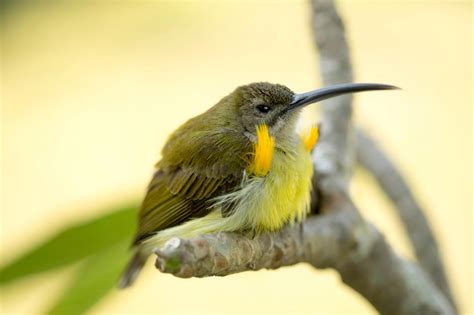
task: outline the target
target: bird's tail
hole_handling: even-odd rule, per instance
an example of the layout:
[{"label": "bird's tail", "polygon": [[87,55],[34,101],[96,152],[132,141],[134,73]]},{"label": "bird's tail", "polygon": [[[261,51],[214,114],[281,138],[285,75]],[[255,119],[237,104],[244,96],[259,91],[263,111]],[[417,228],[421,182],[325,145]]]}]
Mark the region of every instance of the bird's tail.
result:
[{"label": "bird's tail", "polygon": [[125,269],[119,281],[118,288],[123,289],[128,287],[133,284],[144,265],[149,255],[145,255],[139,250],[137,250]]}]

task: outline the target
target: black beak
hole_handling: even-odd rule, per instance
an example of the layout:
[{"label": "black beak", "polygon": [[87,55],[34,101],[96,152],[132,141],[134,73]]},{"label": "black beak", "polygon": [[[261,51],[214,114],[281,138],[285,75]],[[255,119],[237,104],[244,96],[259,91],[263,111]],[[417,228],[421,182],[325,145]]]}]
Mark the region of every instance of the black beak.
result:
[{"label": "black beak", "polygon": [[288,110],[292,110],[298,108],[317,102],[330,98],[345,94],[352,93],[368,91],[385,90],[395,90],[400,88],[395,86],[383,84],[369,83],[349,83],[345,84],[340,84],[327,87],[304,93],[298,94],[294,94],[292,102],[288,105]]}]

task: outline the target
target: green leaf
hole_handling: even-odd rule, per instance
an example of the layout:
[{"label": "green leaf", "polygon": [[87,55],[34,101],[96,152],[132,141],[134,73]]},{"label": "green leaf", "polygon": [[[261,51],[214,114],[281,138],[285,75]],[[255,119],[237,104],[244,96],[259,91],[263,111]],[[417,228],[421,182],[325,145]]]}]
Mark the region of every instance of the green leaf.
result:
[{"label": "green leaf", "polygon": [[87,311],[114,288],[116,287],[120,273],[122,272],[129,257],[130,256],[128,252],[129,242],[121,242],[87,259],[77,272],[69,287],[63,291],[60,297],[46,314],[57,314],[61,315],[66,314],[72,315],[79,314],[83,314]]},{"label": "green leaf", "polygon": [[26,276],[50,270],[64,266],[80,260],[84,258],[100,252],[109,247],[114,245],[123,240],[130,242],[136,223],[136,215],[135,208],[130,206],[117,209],[108,213],[81,223],[70,226],[42,243],[31,249],[5,266],[0,269],[0,285],[4,285],[10,282]]}]

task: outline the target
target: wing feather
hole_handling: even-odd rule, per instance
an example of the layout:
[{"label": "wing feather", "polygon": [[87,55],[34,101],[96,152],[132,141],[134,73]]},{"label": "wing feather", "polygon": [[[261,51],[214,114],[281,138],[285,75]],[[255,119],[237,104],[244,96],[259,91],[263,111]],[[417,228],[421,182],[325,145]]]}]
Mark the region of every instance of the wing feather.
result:
[{"label": "wing feather", "polygon": [[[210,212],[210,204],[209,200],[223,193],[231,191],[240,185],[241,178],[246,165],[243,157],[247,154],[251,145],[247,138],[237,133],[214,133],[205,139],[198,136],[202,134],[201,131],[192,142],[179,141],[180,137],[172,136],[163,151],[163,158],[157,165],[157,169],[149,185],[148,190],[139,213],[139,221],[137,233],[134,241],[135,245],[158,231],[178,225],[190,219],[204,216]],[[235,137],[239,142],[224,142],[221,137]],[[193,154],[199,154],[199,159],[193,159]],[[204,144],[202,140],[206,140]]]}]

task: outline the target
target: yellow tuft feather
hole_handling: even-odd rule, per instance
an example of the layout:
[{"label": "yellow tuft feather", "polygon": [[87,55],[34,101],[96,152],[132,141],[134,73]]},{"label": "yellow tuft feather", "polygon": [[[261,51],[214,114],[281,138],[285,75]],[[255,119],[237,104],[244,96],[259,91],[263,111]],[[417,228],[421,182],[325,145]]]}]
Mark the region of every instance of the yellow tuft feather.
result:
[{"label": "yellow tuft feather", "polygon": [[305,147],[308,152],[311,152],[318,141],[319,135],[319,128],[316,126],[312,126],[310,130],[306,134],[302,134],[301,136],[301,140],[303,141]]},{"label": "yellow tuft feather", "polygon": [[308,133],[301,136],[303,142],[308,152],[311,152],[318,140],[319,136],[319,130],[317,126],[312,126]]},{"label": "yellow tuft feather", "polygon": [[257,142],[254,146],[254,153],[252,162],[251,162],[249,171],[253,174],[257,176],[265,176],[269,171],[271,167],[273,156],[274,151],[275,141],[274,137],[270,136],[267,125],[263,124],[257,126]]}]

